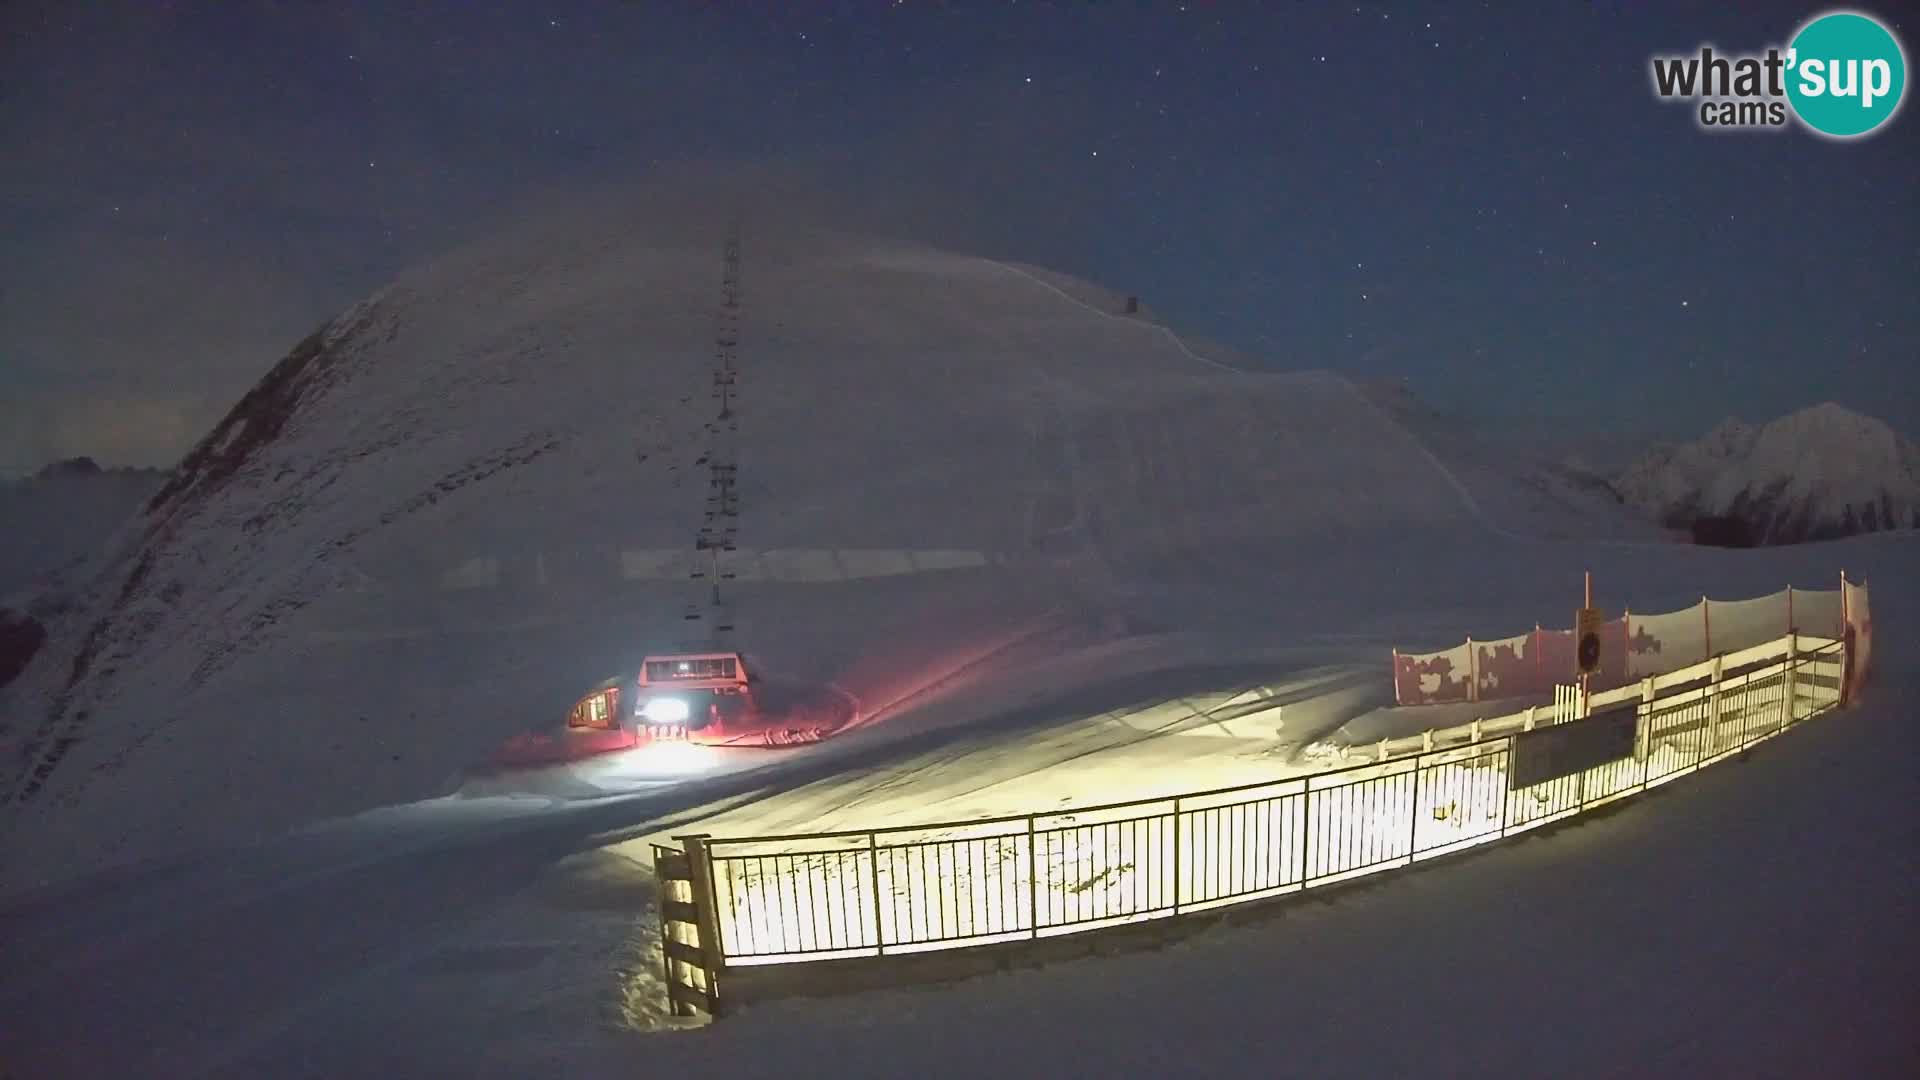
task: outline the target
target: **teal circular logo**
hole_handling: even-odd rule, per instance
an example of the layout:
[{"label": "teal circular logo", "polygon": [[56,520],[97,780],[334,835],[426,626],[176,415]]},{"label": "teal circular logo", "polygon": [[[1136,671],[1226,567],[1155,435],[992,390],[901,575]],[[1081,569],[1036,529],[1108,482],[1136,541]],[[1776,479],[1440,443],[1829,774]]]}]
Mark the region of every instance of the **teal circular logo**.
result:
[{"label": "teal circular logo", "polygon": [[1835,138],[1850,138],[1870,133],[1891,119],[1902,102],[1905,85],[1905,58],[1899,43],[1880,22],[1855,12],[1834,12],[1814,18],[1800,30],[1789,45],[1787,96],[1798,118],[1818,133]]}]

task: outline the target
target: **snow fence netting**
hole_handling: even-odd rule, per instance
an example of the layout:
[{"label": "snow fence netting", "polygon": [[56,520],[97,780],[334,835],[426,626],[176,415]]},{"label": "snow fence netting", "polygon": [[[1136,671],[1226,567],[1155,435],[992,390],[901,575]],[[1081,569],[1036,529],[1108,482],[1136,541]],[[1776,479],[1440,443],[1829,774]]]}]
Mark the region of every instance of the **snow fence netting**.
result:
[{"label": "snow fence netting", "polygon": [[1531,632],[1506,639],[1472,642],[1475,700],[1494,699],[1536,692],[1544,676],[1535,640],[1536,634]]},{"label": "snow fence netting", "polygon": [[1723,655],[1777,640],[1789,632],[1790,624],[1787,593],[1784,589],[1771,595],[1745,600],[1720,600],[1706,599],[1708,644],[1713,653]]},{"label": "snow fence netting", "polygon": [[1790,593],[1790,623],[1801,633],[1838,639],[1844,636],[1844,605],[1841,590],[1814,591],[1793,589]]},{"label": "snow fence netting", "polygon": [[1654,615],[1630,614],[1628,668],[1631,677],[1639,678],[1671,671],[1704,661],[1707,657],[1705,601],[1679,611]]},{"label": "snow fence netting", "polygon": [[1845,614],[1844,636],[1847,643],[1847,669],[1845,681],[1849,697],[1865,681],[1869,672],[1872,649],[1872,622],[1868,590],[1865,585],[1855,585],[1849,582],[1843,585]]},{"label": "snow fence netting", "polygon": [[[1494,640],[1471,639],[1453,648],[1424,653],[1394,652],[1395,701],[1402,706],[1492,700],[1542,694],[1577,677],[1573,631],[1536,628],[1533,632]],[[1630,679],[1627,657],[1627,619],[1623,617],[1602,624],[1602,663],[1592,685],[1596,691],[1625,685]]]},{"label": "snow fence netting", "polygon": [[[1602,624],[1602,663],[1591,684],[1595,691],[1614,689],[1641,678],[1680,669],[1709,658],[1774,641],[1797,627],[1800,633],[1838,637],[1842,631],[1842,610],[1849,602],[1840,591],[1788,590],[1747,600],[1704,600],[1680,611],[1649,615],[1631,612]],[[1461,645],[1427,653],[1394,652],[1395,701],[1402,706],[1495,700],[1549,694],[1553,686],[1577,679],[1573,631],[1536,628],[1533,632],[1491,640],[1470,639]],[[1848,596],[1864,596],[1864,588],[1850,585]]]},{"label": "snow fence netting", "polygon": [[1401,705],[1447,702],[1463,702],[1471,700],[1470,679],[1471,651],[1465,643],[1453,648],[1425,654],[1396,653],[1394,657],[1396,701]]}]

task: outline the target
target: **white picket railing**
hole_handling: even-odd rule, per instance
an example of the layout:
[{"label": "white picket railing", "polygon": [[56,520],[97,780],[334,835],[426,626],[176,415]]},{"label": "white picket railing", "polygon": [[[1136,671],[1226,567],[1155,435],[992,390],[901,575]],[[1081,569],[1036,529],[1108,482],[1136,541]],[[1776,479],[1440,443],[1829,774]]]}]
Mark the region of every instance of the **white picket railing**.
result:
[{"label": "white picket railing", "polygon": [[1256,900],[1386,871],[1533,829],[1688,774],[1839,705],[1848,666],[1844,641],[1796,635],[1591,697],[1583,714],[1577,697],[1563,692],[1554,704],[1382,744],[1385,759],[1325,773],[1152,800],[992,819],[899,828],[757,837],[682,837],[700,901],[702,954],[727,967],[894,955],[1072,934]]}]

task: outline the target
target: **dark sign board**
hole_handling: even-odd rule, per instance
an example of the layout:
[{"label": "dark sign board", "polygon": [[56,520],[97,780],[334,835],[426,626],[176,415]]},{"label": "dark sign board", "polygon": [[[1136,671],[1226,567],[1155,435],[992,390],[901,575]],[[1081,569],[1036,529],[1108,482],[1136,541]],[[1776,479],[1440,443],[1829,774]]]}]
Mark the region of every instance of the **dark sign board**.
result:
[{"label": "dark sign board", "polygon": [[1509,788],[1516,790],[1568,776],[1602,765],[1630,757],[1634,751],[1636,727],[1636,707],[1627,704],[1586,718],[1519,733],[1514,736]]},{"label": "dark sign board", "polygon": [[1577,610],[1575,631],[1577,672],[1584,674],[1593,674],[1599,670],[1602,652],[1601,629],[1605,620],[1603,614],[1599,609],[1588,607]]}]

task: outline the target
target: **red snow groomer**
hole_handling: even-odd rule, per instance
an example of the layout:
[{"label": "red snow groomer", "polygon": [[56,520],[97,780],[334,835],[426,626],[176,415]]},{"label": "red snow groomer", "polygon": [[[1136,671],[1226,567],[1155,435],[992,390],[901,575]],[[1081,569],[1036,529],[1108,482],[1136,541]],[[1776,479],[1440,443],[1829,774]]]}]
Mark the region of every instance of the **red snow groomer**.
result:
[{"label": "red snow groomer", "polygon": [[759,712],[753,695],[753,681],[742,658],[737,653],[699,653],[646,657],[642,664],[629,714],[635,732],[643,739],[685,739],[697,735],[705,740],[724,741],[730,727],[736,730],[757,718]]},{"label": "red snow groomer", "polygon": [[[857,714],[854,700],[833,687],[764,680],[750,672],[740,653],[701,652],[646,656],[637,675],[608,679],[578,701],[570,710],[562,740],[545,739],[539,748],[565,754],[594,753],[661,742],[685,742],[723,746],[789,746],[819,741],[841,730]],[[536,752],[522,747],[522,755]]]}]

